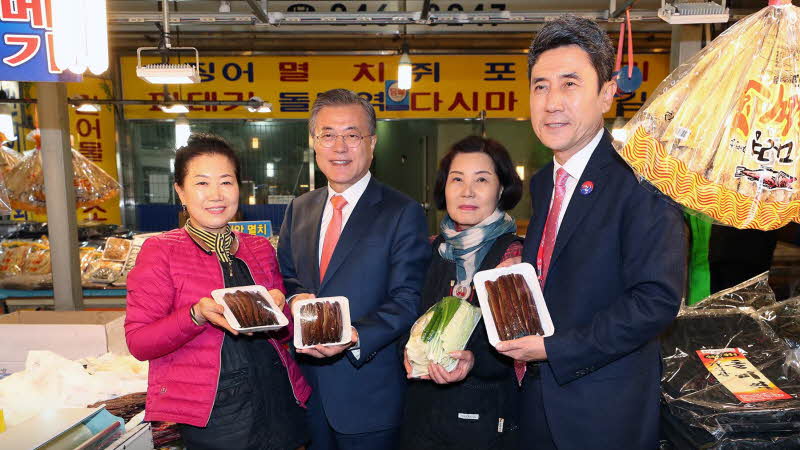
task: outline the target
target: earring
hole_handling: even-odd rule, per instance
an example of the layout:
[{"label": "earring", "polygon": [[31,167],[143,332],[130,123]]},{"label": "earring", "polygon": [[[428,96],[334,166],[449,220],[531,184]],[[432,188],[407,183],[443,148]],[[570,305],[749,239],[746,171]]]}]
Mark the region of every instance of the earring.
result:
[{"label": "earring", "polygon": [[185,211],[183,212],[187,211],[187,208],[185,204],[181,204],[181,207],[182,211]]}]

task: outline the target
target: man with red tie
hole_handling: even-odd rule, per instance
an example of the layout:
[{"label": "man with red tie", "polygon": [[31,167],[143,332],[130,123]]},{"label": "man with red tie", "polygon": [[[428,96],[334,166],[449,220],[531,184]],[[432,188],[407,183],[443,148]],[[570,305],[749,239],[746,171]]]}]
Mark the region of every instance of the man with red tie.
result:
[{"label": "man with red tie", "polygon": [[404,195],[378,182],[369,171],[377,138],[375,113],[371,104],[350,90],[335,89],[320,94],[313,105],[309,125],[317,164],[328,180],[328,185],[294,199],[287,209],[280,235],[278,257],[290,301],[315,297],[343,296],[348,298],[353,329],[351,342],[338,346],[321,346],[299,350],[298,360],[314,391],[308,405],[312,439],[310,450],[391,449],[398,443],[406,381],[396,341],[407,332],[416,319],[421,290],[430,252],[424,213],[420,205]]},{"label": "man with red tie", "polygon": [[522,258],[536,267],[555,331],[551,337],[529,336],[499,343],[496,350],[516,360],[524,398],[521,425],[523,447],[539,449],[657,449],[661,363],[657,337],[677,315],[684,287],[686,247],[681,210],[643,185],[612,147],[612,137],[604,128],[603,114],[609,110],[617,87],[612,75],[615,53],[607,35],[594,21],[573,16],[564,16],[545,25],[532,42],[529,55],[531,125],[538,138],[553,151],[553,160],[530,180],[533,209]]}]

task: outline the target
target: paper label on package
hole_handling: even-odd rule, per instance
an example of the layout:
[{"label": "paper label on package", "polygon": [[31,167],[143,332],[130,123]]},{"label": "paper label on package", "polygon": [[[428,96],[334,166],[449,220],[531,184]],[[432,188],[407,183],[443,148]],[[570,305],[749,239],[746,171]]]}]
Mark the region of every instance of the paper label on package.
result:
[{"label": "paper label on package", "polygon": [[743,403],[751,403],[794,398],[780,389],[759,371],[745,356],[743,351],[738,348],[727,348],[725,349],[716,349],[696,350],[697,354],[707,369],[717,380]]}]

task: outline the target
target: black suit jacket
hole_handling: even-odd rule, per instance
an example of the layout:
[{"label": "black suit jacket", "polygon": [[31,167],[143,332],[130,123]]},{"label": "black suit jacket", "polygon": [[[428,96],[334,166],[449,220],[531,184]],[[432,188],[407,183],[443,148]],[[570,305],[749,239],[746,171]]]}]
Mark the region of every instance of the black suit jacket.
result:
[{"label": "black suit jacket", "polygon": [[299,196],[289,205],[281,228],[278,257],[288,295],[313,292],[317,297],[346,296],[349,301],[352,324],[358,331],[360,342],[360,358],[356,359],[350,350],[336,357],[320,360],[298,354],[298,360],[314,390],[313,395],[319,396],[330,424],[338,432],[347,434],[364,433],[400,426],[406,382],[405,371],[397,352],[397,339],[408,331],[417,317],[421,290],[430,254],[424,212],[416,202],[372,178],[344,227],[323,280],[319,279],[319,243],[321,220],[328,192],[327,187]]},{"label": "black suit jacket", "polygon": [[[585,169],[568,206],[557,236],[544,291],[544,297],[555,326],[555,335],[544,339],[548,360],[542,364],[540,380],[530,379],[525,381],[541,382],[546,416],[559,449],[618,448],[657,448],[661,361],[656,338],[675,317],[680,305],[685,283],[686,244],[681,211],[672,203],[644,186],[612,147],[610,134],[606,131]],[[553,165],[552,161],[531,179],[533,211],[524,247],[524,260],[536,266],[536,256],[550,204],[553,187]],[[590,193],[583,195],[579,189],[588,180],[595,185]]]}]

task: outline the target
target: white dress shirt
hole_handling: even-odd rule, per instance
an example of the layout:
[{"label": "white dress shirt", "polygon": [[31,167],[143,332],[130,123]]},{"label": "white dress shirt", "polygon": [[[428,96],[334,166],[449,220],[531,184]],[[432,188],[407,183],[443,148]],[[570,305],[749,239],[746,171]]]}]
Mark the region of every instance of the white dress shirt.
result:
[{"label": "white dress shirt", "polygon": [[[601,128],[596,135],[587,145],[572,156],[567,161],[563,166],[554,158],[553,181],[555,186],[556,178],[556,174],[559,168],[563,168],[568,174],[566,185],[566,189],[557,223],[556,234],[557,234],[571,199],[584,170],[595,149],[601,140],[605,130]],[[554,188],[551,197],[551,208],[555,192]]]},{"label": "white dress shirt", "polygon": [[318,261],[321,261],[325,235],[333,215],[333,206],[330,200],[334,195],[342,195],[348,203],[342,208],[342,232],[350,216],[356,205],[365,191],[371,178],[369,170],[364,177],[341,193],[335,192],[328,184],[328,193],[322,217],[320,231],[318,253]]},{"label": "white dress shirt", "polygon": [[[365,176],[341,193],[335,192],[328,184],[328,194],[323,212],[321,223],[319,240],[318,261],[321,261],[325,235],[332,218],[334,209],[330,199],[335,195],[342,195],[348,203],[342,209],[342,233],[344,230],[347,222],[352,212],[365,191],[371,178],[369,170]],[[354,346],[349,349],[356,359],[360,359],[360,337],[359,340]]]}]

